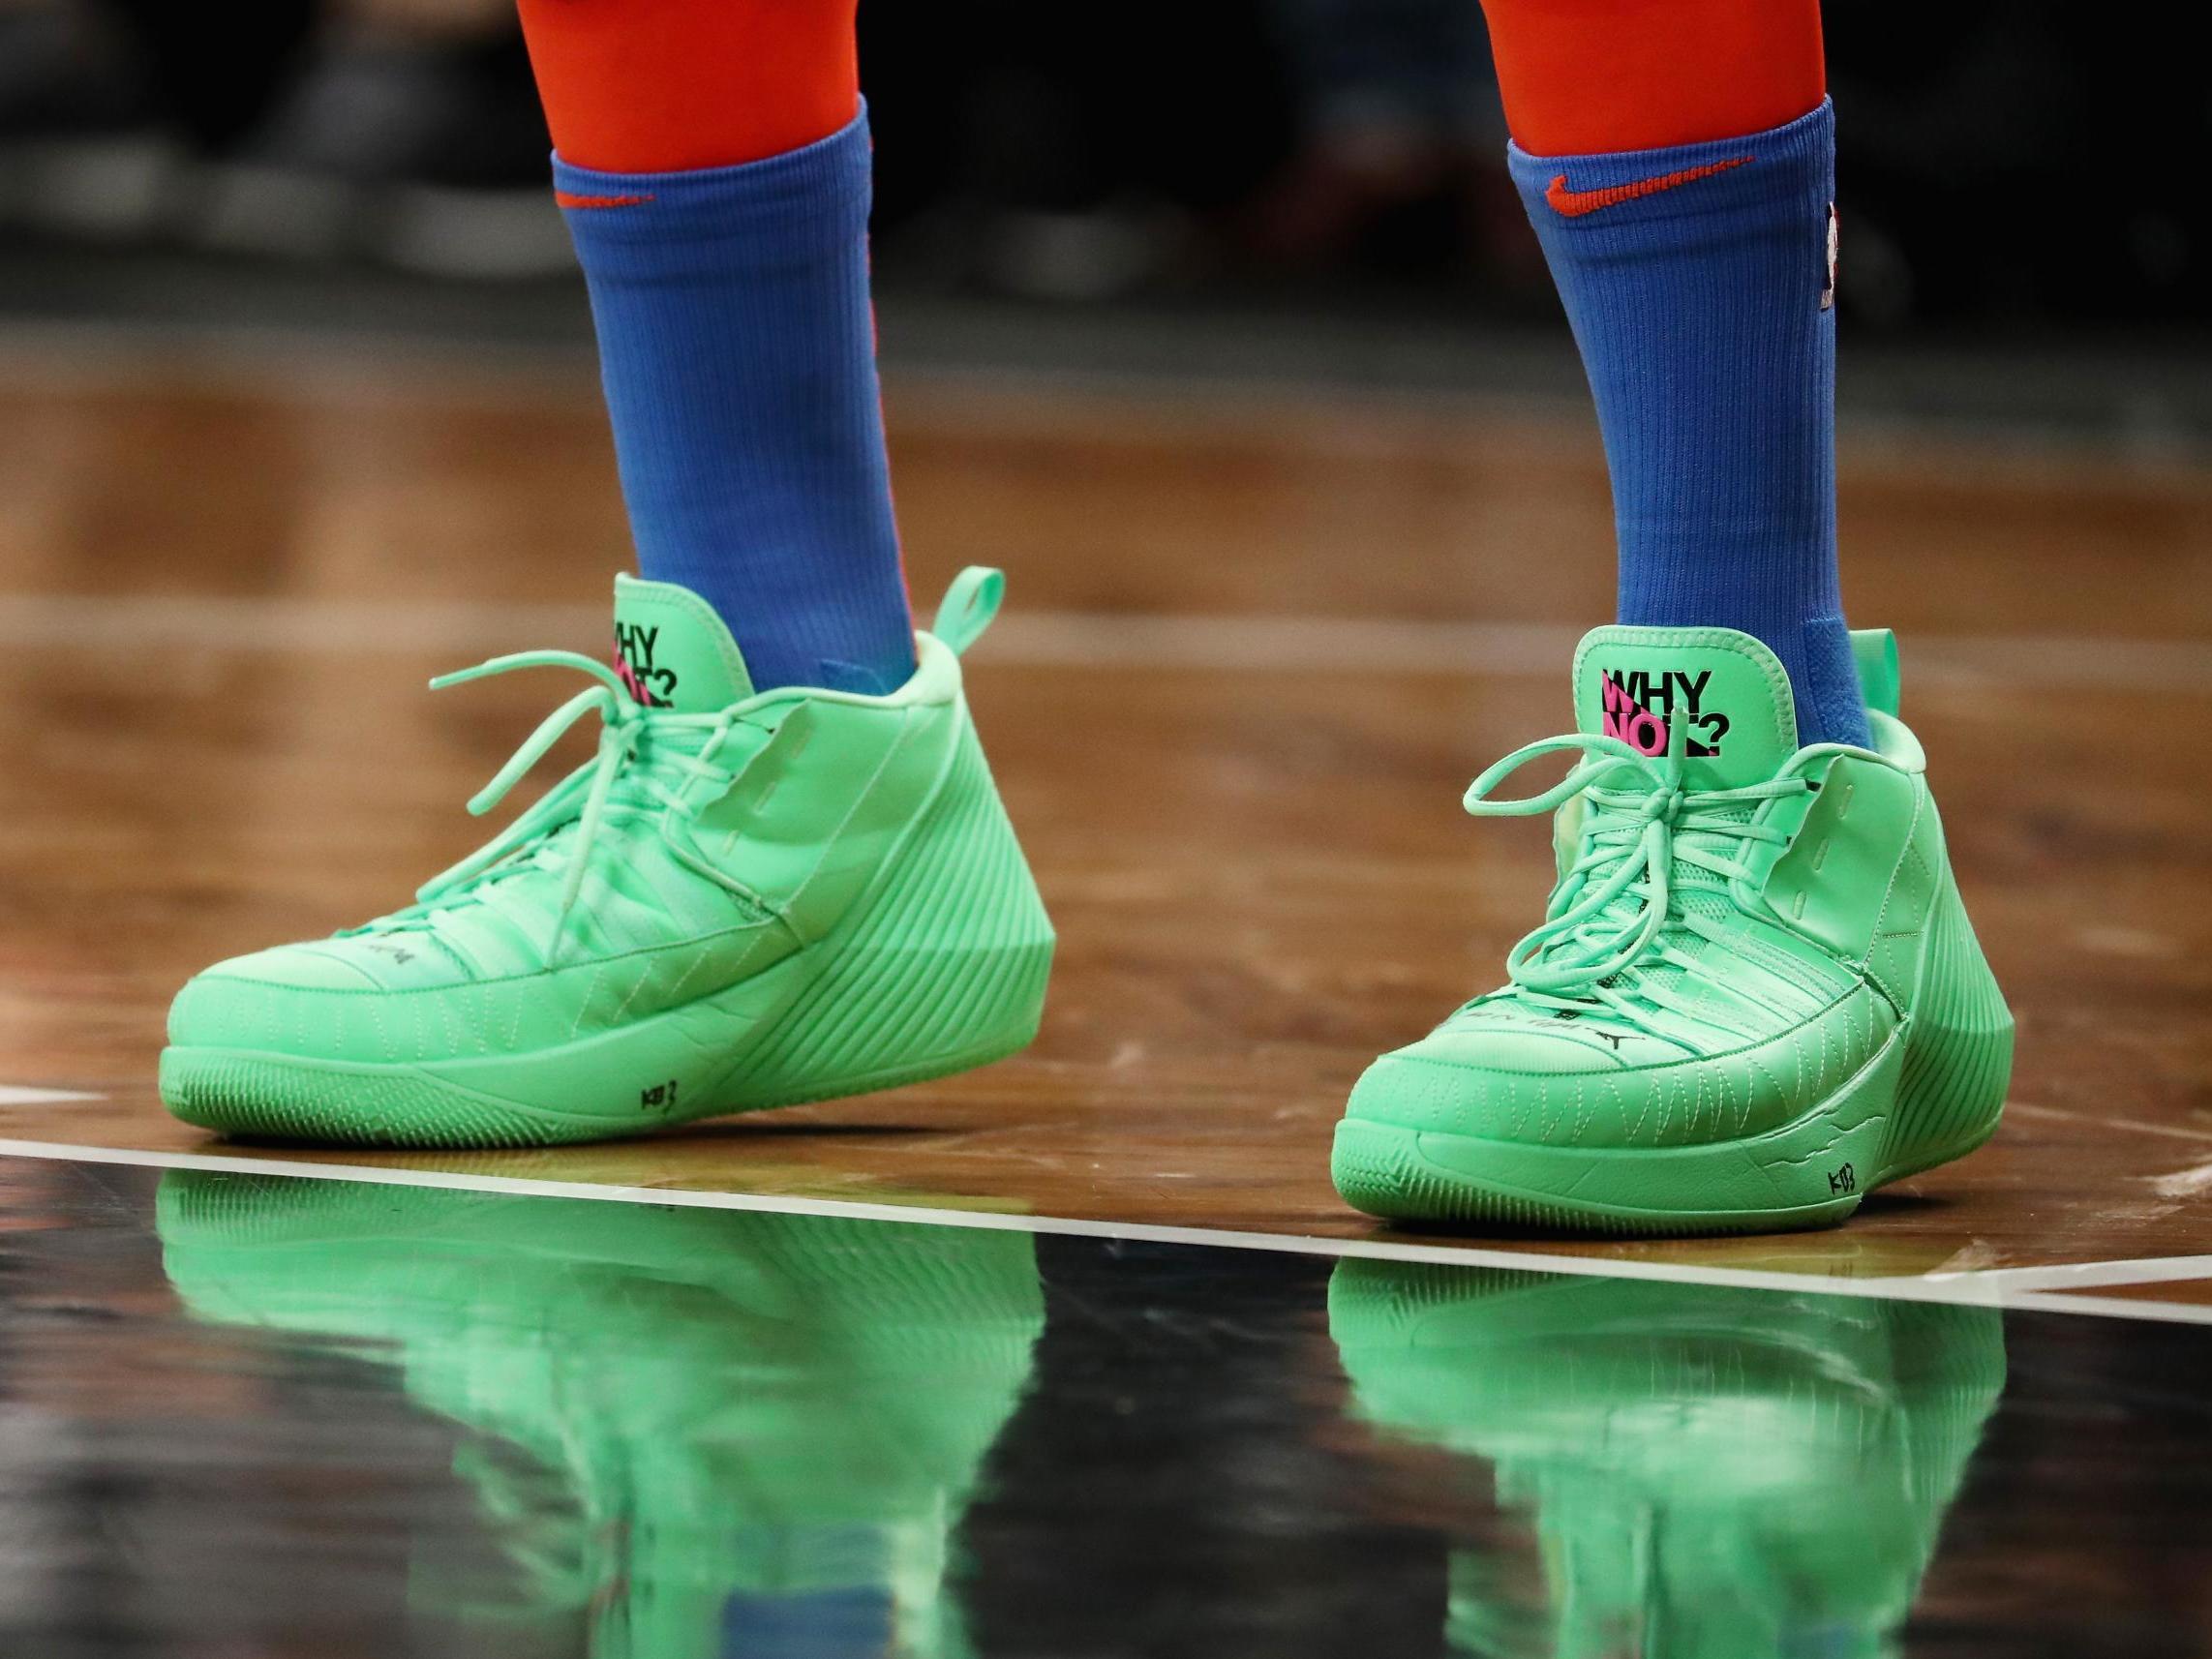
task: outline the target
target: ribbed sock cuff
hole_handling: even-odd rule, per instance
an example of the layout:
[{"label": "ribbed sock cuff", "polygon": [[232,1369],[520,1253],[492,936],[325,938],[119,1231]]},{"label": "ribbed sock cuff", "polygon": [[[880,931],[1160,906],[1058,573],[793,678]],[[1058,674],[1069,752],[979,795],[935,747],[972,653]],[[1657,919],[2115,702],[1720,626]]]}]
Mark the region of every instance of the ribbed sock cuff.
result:
[{"label": "ribbed sock cuff", "polygon": [[1685,246],[1711,245],[1726,240],[1732,225],[1762,228],[1779,219],[1798,225],[1806,211],[1823,215],[1833,196],[1833,111],[1826,100],[1818,107],[1789,124],[1744,136],[1672,148],[1541,158],[1508,144],[1508,167],[1532,219],[1549,234],[1601,243],[1623,226],[1638,226],[1638,248],[1648,252],[1672,224]]},{"label": "ribbed sock cuff", "polygon": [[872,144],[864,104],[848,127],[802,149],[732,166],[665,173],[611,173],[577,166],[554,156],[554,185],[581,258],[591,272],[619,278],[632,272],[663,280],[685,273],[678,249],[697,248],[700,272],[724,275],[733,268],[769,268],[847,247],[865,232],[872,196]]}]

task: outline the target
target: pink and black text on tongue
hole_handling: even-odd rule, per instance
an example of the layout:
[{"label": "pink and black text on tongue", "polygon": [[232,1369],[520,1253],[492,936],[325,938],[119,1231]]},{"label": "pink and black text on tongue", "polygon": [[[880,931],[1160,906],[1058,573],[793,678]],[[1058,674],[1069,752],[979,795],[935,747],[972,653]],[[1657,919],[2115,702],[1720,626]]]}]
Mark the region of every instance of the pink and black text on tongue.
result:
[{"label": "pink and black text on tongue", "polygon": [[1794,703],[1785,672],[1772,651],[1754,637],[1731,629],[1610,625],[1590,632],[1577,649],[1573,679],[1579,731],[1617,738],[1643,755],[1663,757],[1678,722],[1685,737],[1685,783],[1689,788],[1727,789],[1768,780],[1798,748]]},{"label": "pink and black text on tongue", "polygon": [[647,707],[687,713],[716,711],[754,694],[745,662],[726,624],[702,598],[681,586],[617,575],[615,588],[615,665],[634,700]]}]

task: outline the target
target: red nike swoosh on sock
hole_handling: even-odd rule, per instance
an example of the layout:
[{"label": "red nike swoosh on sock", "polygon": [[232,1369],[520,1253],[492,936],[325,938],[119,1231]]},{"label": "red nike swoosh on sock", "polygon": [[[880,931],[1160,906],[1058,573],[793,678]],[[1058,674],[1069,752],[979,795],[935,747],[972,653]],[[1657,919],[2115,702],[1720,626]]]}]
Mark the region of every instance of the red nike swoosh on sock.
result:
[{"label": "red nike swoosh on sock", "polygon": [[556,190],[555,196],[557,206],[565,209],[588,210],[618,208],[645,204],[656,199],[652,195],[590,196]]},{"label": "red nike swoosh on sock", "polygon": [[1570,190],[1564,173],[1553,178],[1545,194],[1546,202],[1557,212],[1569,218],[1587,215],[1622,202],[1653,195],[1745,165],[1756,158],[1744,156],[1624,184],[1589,191]]}]

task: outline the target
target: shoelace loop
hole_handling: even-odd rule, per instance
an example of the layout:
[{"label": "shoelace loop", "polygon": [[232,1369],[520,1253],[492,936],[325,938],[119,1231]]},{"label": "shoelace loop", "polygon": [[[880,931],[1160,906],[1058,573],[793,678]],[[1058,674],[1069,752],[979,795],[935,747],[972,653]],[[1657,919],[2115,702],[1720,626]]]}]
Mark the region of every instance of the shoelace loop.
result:
[{"label": "shoelace loop", "polygon": [[[1583,825],[1578,856],[1556,888],[1546,920],[1513,947],[1506,963],[1512,993],[1550,1009],[1574,1010],[1593,1002],[1641,1026],[1646,1013],[1612,989],[1612,980],[1654,953],[1686,963],[1662,939],[1671,922],[1706,929],[1677,904],[1674,872],[1681,862],[1731,879],[1748,873],[1743,863],[1685,837],[1781,844],[1784,831],[1748,821],[1740,809],[1804,789],[1807,781],[1795,774],[1728,789],[1691,790],[1684,786],[1686,723],[1674,721],[1666,753],[1649,756],[1617,738],[1580,733],[1543,739],[1515,750],[1481,774],[1468,790],[1464,805],[1475,816],[1533,816],[1551,813],[1577,797],[1586,798],[1591,816]],[[1557,785],[1531,798],[1499,799],[1493,792],[1512,774],[1547,754],[1576,752],[1583,757]]]},{"label": "shoelace loop", "polygon": [[473,667],[436,677],[430,683],[435,690],[524,669],[550,667],[581,671],[596,681],[549,713],[467,805],[472,816],[490,812],[578,721],[596,711],[602,723],[594,759],[552,789],[485,845],[418,889],[416,908],[389,920],[423,920],[442,902],[458,898],[483,876],[573,819],[577,826],[575,850],[568,859],[549,947],[549,962],[556,960],[609,810],[621,809],[615,792],[626,773],[642,784],[651,799],[667,807],[679,804],[677,792],[655,778],[640,777],[632,765],[650,729],[695,729],[707,735],[698,752],[683,755],[689,775],[709,770],[707,759],[729,725],[728,714],[691,715],[648,709],[635,701],[616,670],[593,658],[567,650],[533,650],[496,657]]}]

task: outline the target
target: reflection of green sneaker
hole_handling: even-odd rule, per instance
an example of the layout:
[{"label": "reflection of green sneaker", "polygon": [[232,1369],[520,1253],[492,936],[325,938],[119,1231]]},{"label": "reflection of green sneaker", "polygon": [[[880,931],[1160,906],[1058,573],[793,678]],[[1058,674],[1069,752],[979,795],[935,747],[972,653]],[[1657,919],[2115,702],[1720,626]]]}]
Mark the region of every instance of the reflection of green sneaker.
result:
[{"label": "reflection of green sneaker", "polygon": [[1501,1502],[1531,1517],[1540,1539],[1546,1605],[1517,1608],[1498,1560],[1471,1551],[1453,1560],[1450,1621],[1453,1645],[1471,1654],[1588,1659],[1632,1652],[1646,1659],[1851,1659],[1890,1652],[2005,1373],[2002,1312],[1991,1309],[1348,1260],[1332,1276],[1329,1321],[1364,1418],[1397,1435],[1492,1462]]},{"label": "reflection of green sneaker", "polygon": [[617,579],[618,671],[569,652],[502,657],[456,679],[540,665],[580,670],[596,680],[543,724],[471,807],[488,809],[575,719],[600,715],[599,752],[480,851],[423,889],[415,906],[324,941],[282,947],[217,964],[188,983],[171,1008],[161,1095],[181,1119],[220,1131],[358,1143],[497,1145],[590,1140],[718,1114],[859,1093],[968,1070],[1020,1049],[1037,1030],[1053,935],[975,737],[955,655],[989,623],[1002,587],[996,571],[968,570],[953,589],[906,687],[883,698],[793,687],[754,695],[738,649],[718,618],[686,588]]},{"label": "reflection of green sneaker", "polygon": [[986,1453],[1020,1398],[1043,1315],[1032,1239],[1019,1232],[487,1195],[328,1182],[169,1171],[159,1190],[158,1222],[169,1279],[197,1317],[302,1335],[356,1359],[395,1364],[409,1400],[470,1430],[454,1458],[501,1551],[493,1570],[470,1570],[450,1549],[424,1549],[412,1573],[414,1601],[468,1623],[568,1617],[588,1624],[594,1659],[685,1659],[713,1652],[953,1655],[965,1651],[958,1610],[945,1590],[949,1545]]},{"label": "reflection of green sneaker", "polygon": [[[1733,630],[1607,626],[1585,639],[1573,669],[1582,735],[1530,744],[1478,778],[1467,801],[1476,815],[1556,813],[1559,878],[1543,923],[1508,955],[1509,985],[1467,1004],[1425,1039],[1378,1060],[1358,1082],[1336,1138],[1333,1175],[1354,1207],[1391,1218],[1660,1232],[1819,1225],[1842,1220],[1872,1188],[1964,1155],[1994,1131],[2010,1072],[2013,1023],[1962,908],[1916,739],[1896,718],[1895,647],[1886,631],[1856,634],[1876,749],[1797,744],[1791,694],[1781,667],[1763,644]],[[1491,791],[1526,762],[1561,750],[1588,756],[1560,785],[1527,800],[1493,800]]]}]

